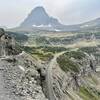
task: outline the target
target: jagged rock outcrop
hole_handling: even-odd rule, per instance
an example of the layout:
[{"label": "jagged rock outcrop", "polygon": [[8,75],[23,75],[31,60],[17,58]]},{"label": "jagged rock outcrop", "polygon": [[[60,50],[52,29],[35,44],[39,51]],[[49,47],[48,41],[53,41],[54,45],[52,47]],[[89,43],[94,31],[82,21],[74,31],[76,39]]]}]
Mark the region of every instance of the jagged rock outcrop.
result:
[{"label": "jagged rock outcrop", "polygon": [[16,53],[14,52],[15,46],[15,42],[14,38],[7,34],[6,33],[3,29],[0,29],[0,56],[5,56],[10,55]]},{"label": "jagged rock outcrop", "polygon": [[[24,52],[20,54],[9,58],[7,58],[0,60],[0,79],[1,77],[3,78],[3,81],[2,81],[4,88],[3,86],[3,90],[1,90],[2,88],[0,88],[0,89],[1,93],[4,93],[4,94],[0,94],[1,97],[2,95],[3,100],[47,100],[43,92],[43,90],[41,84],[41,77],[39,72],[38,71],[38,66],[40,66],[38,62],[37,63],[37,59],[30,57],[31,56]],[[8,99],[7,96],[3,97],[3,95],[7,95],[5,93],[6,93],[6,91],[9,97]],[[1,69],[2,71],[2,76],[1,75]],[[5,98],[7,99],[4,99]]]},{"label": "jagged rock outcrop", "polygon": [[0,29],[0,37],[5,34],[4,30],[1,28]]},{"label": "jagged rock outcrop", "polygon": [[[18,48],[16,48],[16,44],[15,43],[15,47],[12,42],[13,38],[5,33],[3,29],[1,29],[0,32],[0,46],[3,48],[0,48],[1,53],[0,62],[0,100],[47,100],[44,93],[43,92],[41,76],[42,75],[40,71],[39,71],[41,67],[40,65],[41,65],[36,58],[33,57],[33,58],[28,54],[23,51],[19,52],[16,52]],[[5,52],[5,56],[4,54]]]},{"label": "jagged rock outcrop", "polygon": [[[93,55],[84,54],[86,55],[80,59],[75,58],[71,55],[69,59],[73,62],[75,63],[68,62],[68,64],[66,64],[67,62],[65,64],[66,58],[67,60],[66,56],[68,57],[70,53],[65,54],[67,55],[61,55],[58,59],[60,58],[61,59],[59,60],[57,60],[56,66],[53,66],[53,89],[56,96],[57,100],[89,100],[91,98],[91,100],[99,100],[100,95],[95,93],[99,93],[100,89],[97,88],[97,84],[99,87],[100,85],[99,81],[100,83],[99,76],[97,75],[98,73],[96,71],[96,61],[93,56]],[[60,61],[61,60],[64,65],[63,68],[64,66],[66,67],[63,71],[61,65],[59,63]],[[76,63],[76,68],[78,68],[80,69],[76,71],[75,66],[72,64]],[[92,97],[89,97],[89,95],[93,96],[93,99]],[[96,92],[94,93],[93,91],[95,90]],[[71,67],[73,66],[74,68]],[[63,60],[65,59],[65,61]],[[67,71],[66,69],[67,67]],[[88,94],[87,92],[88,90]],[[64,56],[64,59],[63,58]]]}]

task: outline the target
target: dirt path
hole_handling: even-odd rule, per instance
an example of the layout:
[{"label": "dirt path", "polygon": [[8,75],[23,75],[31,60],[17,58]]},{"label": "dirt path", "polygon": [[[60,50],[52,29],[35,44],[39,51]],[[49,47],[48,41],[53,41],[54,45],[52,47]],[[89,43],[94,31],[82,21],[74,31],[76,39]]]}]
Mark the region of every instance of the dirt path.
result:
[{"label": "dirt path", "polygon": [[46,78],[47,86],[48,90],[49,100],[56,100],[56,97],[53,90],[53,82],[52,71],[53,65],[54,67],[56,63],[56,59],[61,55],[65,53],[67,51],[62,52],[57,54],[56,54],[49,64],[49,66],[47,70],[47,74]]}]

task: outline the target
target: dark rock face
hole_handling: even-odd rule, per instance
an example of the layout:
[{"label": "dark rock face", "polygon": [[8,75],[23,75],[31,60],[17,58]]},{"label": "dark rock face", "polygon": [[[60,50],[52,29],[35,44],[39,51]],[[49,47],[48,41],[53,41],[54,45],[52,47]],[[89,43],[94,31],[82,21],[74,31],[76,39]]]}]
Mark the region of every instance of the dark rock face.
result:
[{"label": "dark rock face", "polygon": [[4,56],[11,55],[15,53],[15,39],[9,35],[7,34],[6,33],[3,29],[0,29],[0,56]]},{"label": "dark rock face", "polygon": [[0,28],[0,37],[5,34],[4,29]]},{"label": "dark rock face", "polygon": [[32,11],[24,21],[20,26],[23,27],[31,27],[37,25],[35,26],[45,25],[58,26],[62,25],[58,22],[58,20],[52,17],[51,17],[48,15],[43,7],[38,7],[33,10]]}]

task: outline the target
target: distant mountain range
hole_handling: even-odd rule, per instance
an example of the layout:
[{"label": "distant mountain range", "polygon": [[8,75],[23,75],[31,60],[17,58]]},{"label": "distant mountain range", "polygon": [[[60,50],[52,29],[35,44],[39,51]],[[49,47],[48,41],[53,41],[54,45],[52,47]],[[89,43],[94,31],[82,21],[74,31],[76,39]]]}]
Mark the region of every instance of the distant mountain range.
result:
[{"label": "distant mountain range", "polygon": [[82,24],[79,25],[81,30],[88,31],[90,30],[95,31],[100,31],[100,18],[99,18],[92,20],[88,22],[86,22]]},{"label": "distant mountain range", "polygon": [[19,28],[24,28],[25,30],[25,28],[29,29],[29,28],[33,29],[32,28],[44,30],[60,31],[88,31],[92,30],[90,31],[94,30],[92,31],[96,30],[99,31],[100,29],[100,18],[98,18],[94,20],[80,24],[74,25],[64,25],[59,22],[58,19],[52,17],[48,15],[44,8],[42,7],[36,7],[36,8],[31,11],[31,12],[23,22],[21,23]]}]

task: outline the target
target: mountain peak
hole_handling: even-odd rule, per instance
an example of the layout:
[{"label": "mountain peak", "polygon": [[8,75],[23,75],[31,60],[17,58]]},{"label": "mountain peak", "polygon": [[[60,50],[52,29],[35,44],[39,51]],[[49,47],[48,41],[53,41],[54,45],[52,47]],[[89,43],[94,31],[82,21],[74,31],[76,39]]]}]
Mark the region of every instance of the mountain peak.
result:
[{"label": "mountain peak", "polygon": [[40,10],[45,11],[44,7],[40,6],[37,7],[32,10]]},{"label": "mountain peak", "polygon": [[60,26],[61,25],[58,20],[54,18],[49,16],[43,7],[39,6],[39,7],[34,8],[28,16],[21,24],[20,26],[23,27],[28,27],[39,26],[43,25],[41,26],[49,26],[47,25],[51,26],[49,25],[54,26]]},{"label": "mountain peak", "polygon": [[37,14],[43,13],[47,14],[45,10],[42,6],[41,6],[34,8],[31,12],[30,14],[38,13]]}]

